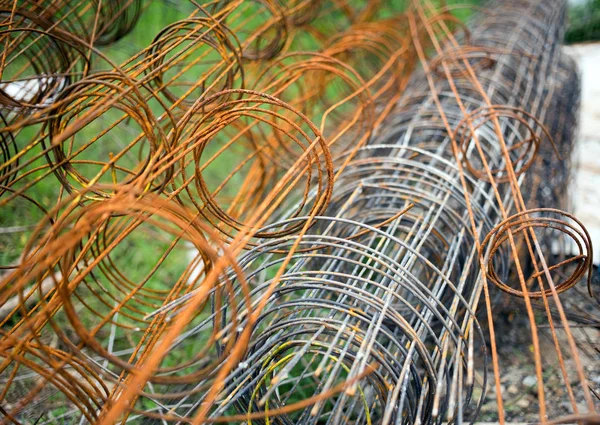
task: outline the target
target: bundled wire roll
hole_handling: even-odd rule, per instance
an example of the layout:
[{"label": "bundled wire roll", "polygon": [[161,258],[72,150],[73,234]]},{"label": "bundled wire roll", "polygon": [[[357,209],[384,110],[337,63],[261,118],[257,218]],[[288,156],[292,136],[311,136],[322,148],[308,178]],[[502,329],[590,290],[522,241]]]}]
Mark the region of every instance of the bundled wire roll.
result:
[{"label": "bundled wire roll", "polygon": [[[561,54],[557,69],[550,84],[556,89],[550,100],[549,111],[546,116],[546,127],[553,138],[554,146],[550,144],[541,145],[530,171],[525,174],[522,186],[522,192],[528,208],[553,208],[565,211],[571,212],[572,171],[580,102],[580,80],[575,62],[565,54]],[[567,259],[575,248],[567,238],[550,231],[540,233],[540,243],[548,261],[559,263]],[[531,269],[531,262],[527,263],[527,254],[524,254],[523,261]]]},{"label": "bundled wire roll", "polygon": [[[587,412],[594,413],[593,400],[559,296],[583,278],[591,265],[592,247],[584,227],[564,209],[566,197],[537,199],[547,181],[526,182],[532,172],[567,155],[575,122],[563,109],[574,108],[568,64],[558,55],[565,12],[562,0],[500,1],[465,27],[452,15],[453,5],[435,5],[427,0],[412,2],[407,14],[390,17],[382,2],[236,0],[193,3],[191,14],[164,28],[148,46],[110,71],[76,75],[64,89],[47,91],[40,99],[2,110],[2,163],[0,167],[0,209],[32,204],[37,226],[28,227],[30,216],[18,217],[17,234],[25,234],[23,252],[2,266],[0,332],[0,413],[4,422],[50,424],[57,421],[102,425],[117,423],[405,424],[476,421],[485,401],[491,363],[499,422],[504,420],[494,309],[495,293],[507,292],[528,315],[541,423],[554,413],[548,410],[534,302],[544,307],[550,327],[560,323],[569,339],[564,345],[552,333],[572,414],[584,413],[574,396],[585,400]],[[93,2],[99,24],[119,9],[121,2]],[[28,194],[50,180],[55,183],[48,206]],[[578,250],[554,257],[552,242],[561,238]],[[18,133],[34,128],[33,142],[15,151]],[[319,29],[329,10],[336,34],[329,39]],[[571,371],[561,361],[568,356],[575,363]],[[107,39],[119,38],[124,32],[116,28]],[[423,68],[408,80],[419,60]],[[562,167],[552,179],[567,175]],[[301,38],[303,27],[312,39]]]},{"label": "bundled wire roll", "polygon": [[[238,402],[246,403],[248,397],[238,391],[233,404],[225,400],[223,391],[242,368],[253,326],[244,320],[257,320],[262,307],[251,305],[251,289],[235,259],[270,239],[289,237],[317,224],[304,215],[323,215],[329,204],[335,179],[354,152],[370,138],[377,122],[390,113],[397,93],[385,93],[387,75],[393,76],[388,85],[401,92],[415,63],[405,25],[391,32],[388,22],[378,24],[388,29],[375,48],[391,54],[370,65],[353,59],[360,49],[370,55],[368,41],[343,37],[343,32],[372,19],[371,34],[377,31],[377,14],[385,9],[378,1],[357,7],[346,2],[300,2],[285,4],[269,1],[193,2],[190,15],[166,27],[119,67],[94,48],[90,58],[104,60],[115,69],[73,74],[62,86],[48,90],[32,102],[1,111],[11,116],[0,129],[3,141],[0,207],[13,224],[1,241],[17,248],[3,256],[0,290],[0,381],[0,414],[5,422],[49,424],[56,421],[96,423],[170,421],[236,420]],[[340,12],[342,43],[332,43],[336,50],[301,53],[293,51],[288,31],[321,17],[321,8]],[[102,27],[114,2],[83,3],[97,8],[93,22]],[[63,20],[70,15],[67,8],[34,14],[35,19]],[[34,51],[35,58],[60,52],[50,44]],[[248,14],[268,17],[258,25],[247,21]],[[336,395],[351,384],[341,382],[326,395]],[[286,405],[294,411],[303,408],[304,399]],[[333,154],[343,159],[334,167]],[[67,39],[78,41],[74,30]]]},{"label": "bundled wire roll", "polygon": [[[560,162],[556,146],[568,157],[578,96],[563,94],[577,88],[568,62],[559,58],[565,13],[563,1],[501,1],[468,26],[466,47],[451,38],[431,61],[424,61],[425,71],[415,74],[395,111],[378,129],[379,136],[362,148],[337,179],[327,216],[315,217],[316,227],[300,237],[269,240],[241,258],[239,264],[253,268],[248,274],[257,304],[266,292],[270,299],[256,324],[243,369],[230,376],[229,397],[220,410],[235,403],[242,413],[264,410],[280,411],[300,394],[310,399],[345,381],[354,383],[347,390],[288,415],[270,419],[282,423],[430,423],[474,421],[485,397],[486,377],[475,379],[474,363],[487,358],[489,340],[497,385],[499,378],[493,321],[486,319],[490,334],[484,338],[474,312],[487,309],[491,282],[524,299],[550,297],[569,288],[590,270],[591,242],[583,226],[568,213],[546,208],[565,206],[560,197],[526,210],[519,187],[543,157],[549,163]],[[540,237],[528,232],[547,223],[553,231],[579,245],[580,253],[566,253],[566,262],[541,267],[523,240],[512,250],[504,244],[520,235],[544,254]],[[584,375],[577,369],[578,384],[589,410],[595,412]],[[434,28],[448,28],[442,19],[428,27],[412,26],[413,34],[435,34]],[[579,265],[569,275],[553,283],[554,273],[571,261]],[[535,321],[531,325],[535,365],[541,366]],[[543,384],[538,385],[540,418],[546,418]],[[527,265],[532,269],[528,281],[521,274],[514,284],[506,283]],[[545,270],[551,289],[535,287]],[[571,345],[562,355],[577,358],[577,349]],[[414,10],[422,19],[429,11],[427,4]],[[498,416],[504,417],[501,395],[498,401]],[[520,251],[525,249],[526,258],[517,265]]]}]

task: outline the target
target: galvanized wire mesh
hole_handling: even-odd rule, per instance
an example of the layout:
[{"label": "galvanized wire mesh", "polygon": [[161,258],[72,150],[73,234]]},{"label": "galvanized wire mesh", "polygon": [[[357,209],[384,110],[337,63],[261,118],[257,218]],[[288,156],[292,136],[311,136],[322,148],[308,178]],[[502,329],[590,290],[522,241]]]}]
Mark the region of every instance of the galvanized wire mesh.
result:
[{"label": "galvanized wire mesh", "polygon": [[[245,1],[193,2],[189,15],[165,27],[148,46],[118,66],[94,46],[122,39],[142,12],[140,2],[4,2],[1,11],[5,49],[0,101],[3,122],[0,206],[6,211],[30,203],[40,218],[25,216],[16,231],[26,240],[1,281],[0,413],[6,423],[177,423],[384,424],[476,421],[493,380],[498,421],[506,420],[500,379],[507,367],[499,355],[499,299],[507,293],[527,318],[524,324],[537,380],[537,417],[541,423],[570,412],[579,420],[597,421],[595,394],[582,363],[573,321],[559,296],[587,277],[591,292],[592,245],[584,226],[568,212],[569,159],[573,149],[579,87],[572,63],[559,54],[565,16],[564,1],[510,0],[494,3],[465,26],[451,13],[461,6],[414,2],[393,16],[385,2]],[[568,411],[553,410],[557,395],[545,386],[544,361],[554,361]],[[36,189],[50,180],[55,184],[49,206],[37,198]],[[539,318],[548,326],[553,355],[540,346]],[[6,68],[24,57],[34,74]],[[145,262],[132,263],[138,250]]]}]

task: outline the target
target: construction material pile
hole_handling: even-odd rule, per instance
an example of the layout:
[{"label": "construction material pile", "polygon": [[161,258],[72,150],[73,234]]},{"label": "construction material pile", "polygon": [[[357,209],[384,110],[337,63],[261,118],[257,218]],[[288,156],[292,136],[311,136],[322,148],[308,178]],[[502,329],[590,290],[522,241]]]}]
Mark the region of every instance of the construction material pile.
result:
[{"label": "construction material pile", "polygon": [[[574,63],[560,54],[566,9],[562,0],[506,0],[494,2],[465,25],[456,15],[466,6],[415,1],[404,6],[383,1],[276,0],[221,0],[173,5],[132,0],[0,0],[0,118],[0,261],[0,417],[10,424],[214,423],[341,424],[458,423],[477,420],[492,381],[497,421],[506,421],[501,377],[508,367],[499,355],[501,300],[510,296],[524,316],[525,355],[535,371],[537,400],[533,420],[595,421],[598,398],[581,359],[581,336],[561,299],[572,288],[585,283],[592,294],[592,245],[585,227],[569,211],[570,162],[577,125],[579,85]],[[132,37],[147,13],[159,11],[175,18],[119,64],[107,51]],[[550,329],[552,354],[540,346],[540,327]]]}]

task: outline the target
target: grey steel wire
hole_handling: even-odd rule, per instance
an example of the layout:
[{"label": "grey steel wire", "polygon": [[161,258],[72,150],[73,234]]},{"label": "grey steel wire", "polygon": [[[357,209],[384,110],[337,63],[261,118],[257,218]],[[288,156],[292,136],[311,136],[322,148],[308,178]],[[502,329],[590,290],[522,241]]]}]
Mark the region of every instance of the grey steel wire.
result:
[{"label": "grey steel wire", "polygon": [[[258,303],[293,244],[298,245],[256,327],[246,359],[227,380],[223,393],[229,395],[212,411],[216,417],[233,409],[245,413],[282,407],[299,394],[306,397],[326,391],[338,383],[360,375],[372,362],[379,365],[373,373],[337,397],[292,414],[272,418],[273,423],[294,424],[382,423],[391,424],[475,420],[485,392],[477,399],[472,398],[474,386],[486,387],[486,378],[474,379],[474,358],[486,359],[486,346],[474,312],[480,303],[483,284],[465,199],[470,199],[480,235],[487,235],[502,217],[488,181],[467,177],[471,192],[464,194],[455,155],[424,73],[415,75],[395,114],[382,125],[378,136],[359,152],[337,181],[328,216],[316,217],[317,225],[298,240],[293,236],[266,241],[239,259],[254,287],[253,296]],[[559,116],[566,107],[576,106],[576,98],[562,98],[556,80],[567,74],[567,81],[576,81],[569,65],[560,59],[559,50],[565,16],[564,1],[501,1],[471,24],[470,44],[485,51],[496,51],[490,64],[477,75],[492,104],[522,108],[543,122],[556,122],[556,129],[573,130],[573,113],[564,120]],[[445,114],[454,129],[465,117],[447,80],[439,77],[434,86]],[[489,153],[490,168],[502,170],[506,167],[491,123],[478,129]],[[467,79],[456,78],[458,92],[469,113],[487,105]],[[509,120],[501,122],[505,140],[512,147],[527,138],[527,128]],[[499,187],[508,212],[514,204],[507,185]],[[506,252],[498,269],[506,278],[510,259]],[[525,160],[514,163],[516,172],[528,165]],[[284,220],[270,228],[289,226],[293,220]],[[564,134],[565,154],[573,137]],[[477,156],[471,151],[466,151],[467,160]],[[544,187],[532,197],[545,193]]]}]

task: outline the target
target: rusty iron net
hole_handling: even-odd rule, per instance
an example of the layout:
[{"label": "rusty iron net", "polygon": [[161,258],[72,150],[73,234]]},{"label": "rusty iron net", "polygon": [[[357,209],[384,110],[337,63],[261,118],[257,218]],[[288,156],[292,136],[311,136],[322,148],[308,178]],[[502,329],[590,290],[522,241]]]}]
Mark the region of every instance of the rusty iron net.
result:
[{"label": "rusty iron net", "polygon": [[[592,243],[585,226],[571,212],[571,158],[575,147],[580,87],[575,63],[561,52],[566,10],[563,0],[499,0],[480,6],[453,2],[365,0],[218,0],[214,1],[70,0],[0,0],[0,421],[7,424],[222,423],[275,424],[422,424],[475,422],[484,419],[507,424],[515,414],[503,384],[515,366],[510,347],[517,340],[522,352],[519,362],[533,370],[535,403],[518,411],[527,422],[552,423],[599,423],[598,314]],[[144,16],[163,16],[167,24],[156,27]]]}]

